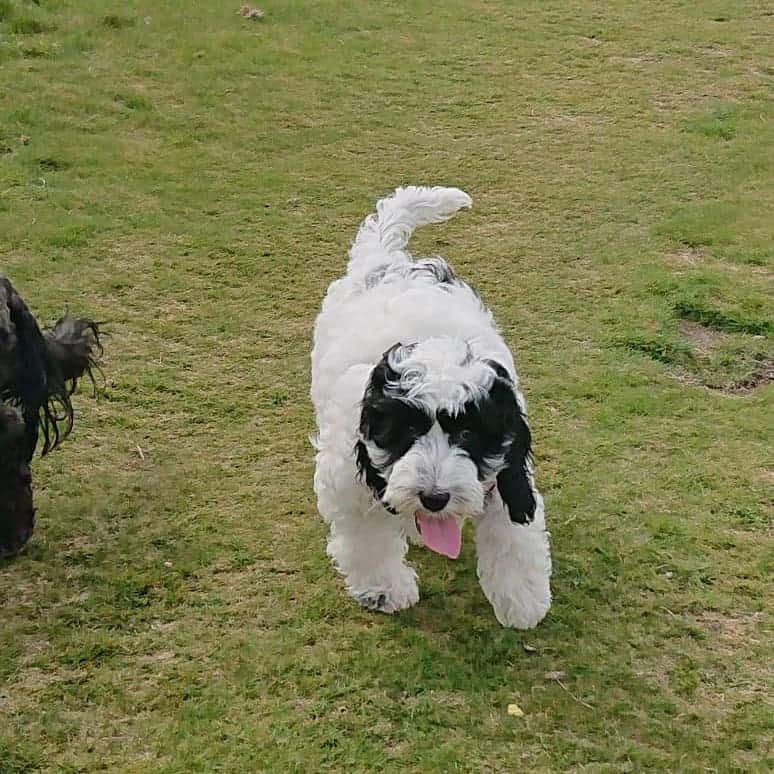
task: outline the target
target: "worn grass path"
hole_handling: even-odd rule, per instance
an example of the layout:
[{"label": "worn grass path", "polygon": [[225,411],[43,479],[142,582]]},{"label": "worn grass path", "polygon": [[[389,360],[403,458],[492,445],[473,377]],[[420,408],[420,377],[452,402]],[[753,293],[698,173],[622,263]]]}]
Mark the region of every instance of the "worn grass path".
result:
[{"label": "worn grass path", "polygon": [[[773,131],[774,19],[766,2],[534,2],[317,0],[265,2],[266,19],[253,23],[237,15],[239,3],[135,0],[0,0],[0,264],[43,319],[53,319],[64,306],[108,321],[103,398],[77,397],[77,429],[58,453],[36,464],[39,523],[26,554],[0,567],[0,772],[628,771],[769,771],[771,761],[771,449]],[[539,476],[553,538],[555,606],[542,626],[526,634],[500,629],[476,583],[470,536],[457,563],[414,550],[423,596],[417,608],[393,618],[370,615],[349,604],[324,555],[324,532],[312,500],[308,364],[311,324],[327,283],[341,272],[352,233],[376,198],[401,183],[457,184],[474,196],[474,211],[417,235],[416,251],[441,252],[482,291],[513,344],[531,409]],[[518,703],[525,716],[507,716],[507,704]]]}]

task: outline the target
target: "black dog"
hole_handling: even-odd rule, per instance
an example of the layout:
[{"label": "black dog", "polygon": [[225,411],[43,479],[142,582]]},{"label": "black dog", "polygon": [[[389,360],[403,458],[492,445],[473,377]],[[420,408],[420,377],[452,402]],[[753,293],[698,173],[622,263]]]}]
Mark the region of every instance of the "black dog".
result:
[{"label": "black dog", "polygon": [[94,321],[63,316],[50,331],[43,333],[25,303],[8,280],[0,275],[0,557],[12,556],[23,547],[33,533],[34,517],[30,463],[42,433],[43,438],[42,455],[52,451],[72,429],[74,417],[71,396],[80,377],[87,375],[93,380],[93,371],[102,352],[99,327]]}]

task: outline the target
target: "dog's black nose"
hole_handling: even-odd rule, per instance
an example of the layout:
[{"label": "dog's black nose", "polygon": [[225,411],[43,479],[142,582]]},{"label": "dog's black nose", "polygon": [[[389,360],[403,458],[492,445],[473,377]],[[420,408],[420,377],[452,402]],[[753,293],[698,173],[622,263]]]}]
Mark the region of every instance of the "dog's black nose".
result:
[{"label": "dog's black nose", "polygon": [[420,500],[422,504],[427,510],[435,512],[442,510],[449,501],[450,497],[449,493],[436,493],[429,494],[420,494]]}]

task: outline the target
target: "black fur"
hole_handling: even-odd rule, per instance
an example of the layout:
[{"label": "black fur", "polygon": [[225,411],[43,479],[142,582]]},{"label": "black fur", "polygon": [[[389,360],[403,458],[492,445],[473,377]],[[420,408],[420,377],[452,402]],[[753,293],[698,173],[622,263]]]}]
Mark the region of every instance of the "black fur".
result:
[{"label": "black fur", "polygon": [[497,476],[498,489],[514,523],[528,523],[534,518],[535,500],[527,476],[527,461],[530,455],[531,437],[529,428],[517,403],[511,380],[506,371],[501,365],[489,362],[497,375],[487,397],[483,400],[469,402],[455,415],[439,411],[439,422],[451,441],[465,450],[478,469],[480,479],[484,478],[491,473],[490,462],[505,453],[506,466]]},{"label": "black fur", "polygon": [[373,371],[362,404],[360,424],[360,434],[363,439],[374,442],[381,449],[388,453],[388,464],[394,463],[407,452],[418,438],[428,432],[434,420],[420,409],[387,393],[384,388],[398,380],[398,375],[388,364],[389,355],[403,345],[397,344],[385,353]]},{"label": "black fur", "polygon": [[374,269],[366,276],[365,283],[367,288],[372,288],[378,285],[387,277],[406,277],[413,278],[425,275],[440,285],[453,285],[459,283],[455,273],[451,266],[441,257],[434,257],[415,261],[401,266],[382,265]]},{"label": "black fur", "polygon": [[497,484],[500,495],[508,509],[511,521],[515,523],[524,524],[531,523],[534,519],[537,502],[527,474],[527,461],[530,456],[529,445],[529,429],[521,416],[521,427],[511,448],[506,456],[507,466],[497,475]]},{"label": "black fur", "polygon": [[359,427],[361,439],[356,445],[355,456],[359,474],[372,491],[377,499],[381,501],[387,483],[371,460],[363,440],[372,441],[388,454],[388,464],[396,461],[408,451],[416,439],[428,431],[433,420],[420,410],[386,393],[384,388],[398,379],[398,374],[390,367],[388,360],[391,354],[403,345],[397,344],[386,352],[373,370],[362,403],[360,423]]},{"label": "black fur", "polygon": [[42,455],[52,451],[71,431],[74,419],[71,397],[79,378],[87,374],[91,379],[101,350],[98,325],[94,321],[64,316],[44,335],[27,306],[8,280],[0,276],[0,490],[3,494],[0,504],[0,555],[9,555],[19,550],[30,537],[34,518],[29,465],[38,443],[39,435],[43,436]]},{"label": "black fur", "polygon": [[385,480],[372,463],[364,443],[358,440],[355,447],[355,456],[358,473],[361,478],[371,490],[377,500],[381,501],[387,485]]},{"label": "black fur", "polygon": [[497,375],[489,395],[495,400],[506,406],[504,424],[511,438],[511,443],[505,459],[507,465],[497,476],[498,491],[507,507],[512,522],[522,524],[533,522],[537,503],[528,475],[528,465],[532,457],[530,428],[516,400],[511,378],[507,371],[501,364],[491,360],[487,362]]},{"label": "black fur", "polygon": [[435,257],[413,262],[410,266],[408,270],[411,276],[417,276],[423,274],[431,276],[439,284],[445,284],[449,285],[457,283],[457,278],[455,273],[451,266],[443,259],[439,257]]},{"label": "black fur", "polygon": [[0,559],[9,556],[17,552],[29,539],[33,531],[35,511],[33,505],[30,468],[28,462],[26,434],[24,421],[19,411],[0,402],[0,482],[2,502],[0,504]]}]

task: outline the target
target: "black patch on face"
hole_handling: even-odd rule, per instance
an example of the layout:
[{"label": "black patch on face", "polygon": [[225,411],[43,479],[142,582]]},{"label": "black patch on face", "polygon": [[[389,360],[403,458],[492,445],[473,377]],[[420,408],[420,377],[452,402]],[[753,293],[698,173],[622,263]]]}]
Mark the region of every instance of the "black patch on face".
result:
[{"label": "black patch on face", "polygon": [[370,441],[386,453],[387,464],[393,464],[407,452],[417,439],[429,431],[434,421],[427,414],[397,397],[384,393],[387,385],[398,381],[399,375],[389,366],[388,359],[393,351],[402,345],[398,344],[385,353],[373,371],[363,399],[359,427],[361,439],[356,445],[355,453],[358,470],[362,478],[380,501],[386,487],[385,480],[370,458],[364,441]]},{"label": "black patch on face", "polygon": [[417,439],[429,431],[432,425],[432,419],[420,409],[406,403],[398,398],[385,397],[363,406],[360,429],[363,438],[372,442],[387,454],[387,464],[393,464],[411,448]]},{"label": "black patch on face", "polygon": [[444,411],[438,412],[438,420],[443,430],[449,435],[451,443],[465,450],[477,467],[481,480],[491,472],[486,460],[505,454],[506,467],[497,475],[498,489],[504,502],[508,508],[511,521],[518,523],[527,523],[533,520],[536,503],[527,474],[527,464],[531,454],[531,434],[526,421],[518,405],[511,380],[506,370],[499,363],[489,362],[497,375],[487,396],[483,400],[468,402],[456,416]]},{"label": "black patch on face", "polygon": [[429,431],[433,423],[433,419],[420,409],[394,396],[385,393],[385,389],[388,384],[398,382],[399,376],[390,366],[387,359],[400,343],[386,352],[380,362],[374,369],[362,403],[360,426],[360,435],[364,440],[371,441],[388,455],[387,464],[392,464],[405,454],[418,438]]},{"label": "black patch on face", "polygon": [[465,450],[478,469],[480,478],[485,478],[491,471],[487,464],[487,459],[504,455],[508,447],[508,442],[519,410],[512,389],[499,378],[493,385],[488,395],[482,400],[467,402],[458,413],[452,414],[443,410],[438,412],[438,420],[441,427],[448,435],[452,444]]}]

